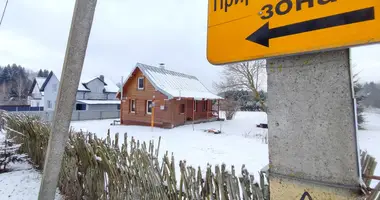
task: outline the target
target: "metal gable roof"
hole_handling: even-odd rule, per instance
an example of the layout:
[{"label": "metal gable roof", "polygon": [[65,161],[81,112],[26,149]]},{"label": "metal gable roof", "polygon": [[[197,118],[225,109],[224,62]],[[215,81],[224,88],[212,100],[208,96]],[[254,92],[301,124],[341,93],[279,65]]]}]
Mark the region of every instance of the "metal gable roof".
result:
[{"label": "metal gable roof", "polygon": [[124,83],[125,84],[128,80],[136,68],[140,69],[150,82],[155,88],[157,90],[168,96],[169,99],[177,97],[191,98],[198,99],[222,99],[222,98],[212,93],[194,76],[169,70],[140,63],[137,63],[130,75]]}]

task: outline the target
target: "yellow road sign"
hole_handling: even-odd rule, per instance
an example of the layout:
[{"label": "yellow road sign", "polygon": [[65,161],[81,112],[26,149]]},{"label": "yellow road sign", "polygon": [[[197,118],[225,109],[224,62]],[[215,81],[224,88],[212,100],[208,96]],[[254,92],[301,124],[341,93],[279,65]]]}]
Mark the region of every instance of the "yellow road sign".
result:
[{"label": "yellow road sign", "polygon": [[303,53],[330,49],[343,48],[360,45],[380,42],[380,0],[209,0],[207,46],[207,57],[210,63],[217,65],[222,64]]}]

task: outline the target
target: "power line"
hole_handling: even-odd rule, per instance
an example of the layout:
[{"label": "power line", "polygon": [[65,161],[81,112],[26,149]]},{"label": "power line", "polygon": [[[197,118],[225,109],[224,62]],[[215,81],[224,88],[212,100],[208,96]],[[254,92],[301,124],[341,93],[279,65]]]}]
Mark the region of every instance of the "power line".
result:
[{"label": "power line", "polygon": [[4,17],[7,6],[8,2],[8,0],[6,0],[5,6],[3,10],[2,16],[0,20],[0,28]]}]

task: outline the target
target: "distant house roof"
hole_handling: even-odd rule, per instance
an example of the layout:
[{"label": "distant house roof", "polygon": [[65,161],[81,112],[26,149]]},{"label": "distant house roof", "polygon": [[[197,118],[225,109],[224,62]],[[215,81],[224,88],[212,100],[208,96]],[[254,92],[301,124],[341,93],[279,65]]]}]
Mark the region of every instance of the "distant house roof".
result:
[{"label": "distant house roof", "polygon": [[51,77],[55,74],[51,71],[48,75],[43,82],[42,86],[40,87],[40,91],[43,92],[47,84],[51,78]]},{"label": "distant house roof", "polygon": [[119,90],[119,88],[114,82],[107,78],[104,78],[104,81],[106,85],[105,86],[105,92],[113,93],[117,93]]},{"label": "distant house roof", "polygon": [[82,84],[86,84],[94,80],[95,79],[99,79],[101,82],[106,83],[104,81],[99,78],[101,77],[94,77],[90,78],[86,77],[81,77],[81,82]]},{"label": "distant house roof", "polygon": [[222,99],[222,98],[212,93],[194,76],[172,71],[166,69],[139,63],[137,63],[135,67],[124,83],[124,86],[133,73],[138,67],[141,71],[155,88],[157,90],[166,95],[170,99],[177,97],[189,98],[200,99]]},{"label": "distant house roof", "polygon": [[105,77],[103,81],[100,77],[94,77],[90,78],[85,77],[81,78],[80,82],[83,87],[84,88],[87,90],[89,89],[85,88],[86,85],[87,84],[92,81],[96,79],[97,79],[104,83],[105,92],[112,93],[117,93],[119,90],[119,88],[114,82],[107,78],[106,79]]},{"label": "distant house roof", "polygon": [[85,87],[82,83],[79,83],[78,90],[79,91],[91,91]]},{"label": "distant house roof", "polygon": [[[78,89],[76,90],[81,91],[91,91],[89,89],[85,87],[82,83],[82,79],[81,78],[78,86]],[[59,81],[60,81],[60,77],[57,75],[56,75]]]},{"label": "distant house roof", "polygon": [[87,104],[91,105],[95,105],[110,104],[120,104],[120,100],[77,100],[77,103]]},{"label": "distant house roof", "polygon": [[40,90],[47,78],[45,77],[36,77],[33,81],[31,87],[29,91],[29,93],[32,93],[35,86],[37,86],[39,90]]},{"label": "distant house roof", "polygon": [[[81,77],[80,82],[78,86],[78,91],[84,91],[86,92],[91,91],[85,85],[95,79],[99,79],[101,81],[105,84],[105,92],[112,93],[116,93],[119,91],[119,87],[113,82],[110,80],[105,78],[105,80],[103,81],[98,77],[89,78],[83,77]],[[36,77],[33,81],[32,86],[30,90],[30,93],[32,93],[35,86],[36,84],[41,92],[44,92],[44,90],[47,84],[51,78],[54,74],[52,70],[47,77]],[[56,75],[56,76],[60,81],[60,77]]]},{"label": "distant house roof", "polygon": [[47,78],[45,77],[36,77],[36,82],[39,88],[43,88],[42,87],[44,83]]},{"label": "distant house roof", "polygon": [[27,100],[17,100],[13,97],[8,100],[6,101],[0,101],[0,106],[30,106]]}]

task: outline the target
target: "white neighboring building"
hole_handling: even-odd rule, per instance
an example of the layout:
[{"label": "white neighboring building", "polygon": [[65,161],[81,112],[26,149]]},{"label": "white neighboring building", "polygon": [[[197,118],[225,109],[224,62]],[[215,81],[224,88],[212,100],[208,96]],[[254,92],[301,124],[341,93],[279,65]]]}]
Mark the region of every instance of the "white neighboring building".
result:
[{"label": "white neighboring building", "polygon": [[75,106],[76,106],[75,110],[103,111],[113,111],[120,110],[120,101],[116,97],[117,92],[119,91],[119,87],[109,79],[104,78],[102,74],[98,77],[88,78],[81,78],[80,85],[76,97],[77,101]]},{"label": "white neighboring building", "polygon": [[31,88],[30,92],[29,90],[29,95],[28,99],[30,103],[31,107],[44,107],[44,92],[41,91],[41,88],[46,79],[46,77],[36,77],[33,81]]},{"label": "white neighboring building", "polygon": [[50,111],[54,110],[55,105],[56,101],[56,97],[58,92],[59,82],[58,78],[57,78],[53,72],[50,72],[48,76],[49,77],[36,77],[33,82],[32,85],[29,96],[29,99],[31,107],[39,107],[44,108],[42,109],[46,111]]},{"label": "white neighboring building", "polygon": [[58,94],[59,81],[55,74],[52,72],[51,71],[40,89],[41,92],[43,92],[44,110],[47,111],[53,111],[55,107],[56,103],[57,94]]},{"label": "white neighboring building", "polygon": [[[104,111],[115,111],[120,109],[120,100],[116,99],[116,94],[119,90],[115,83],[110,80],[106,79],[102,75],[98,77],[94,77],[90,79],[86,79],[82,78],[80,82],[76,96],[76,102],[74,110],[81,110]],[[43,107],[43,110],[48,111],[54,110],[59,87],[59,78],[52,72],[50,72],[47,78],[39,77],[35,78],[31,87],[29,99],[31,103],[31,107]]]}]

